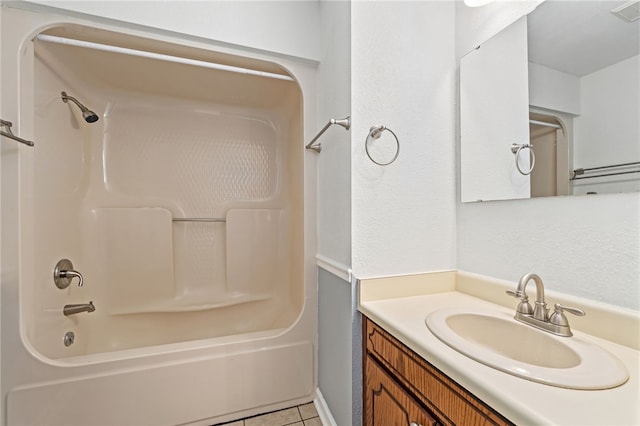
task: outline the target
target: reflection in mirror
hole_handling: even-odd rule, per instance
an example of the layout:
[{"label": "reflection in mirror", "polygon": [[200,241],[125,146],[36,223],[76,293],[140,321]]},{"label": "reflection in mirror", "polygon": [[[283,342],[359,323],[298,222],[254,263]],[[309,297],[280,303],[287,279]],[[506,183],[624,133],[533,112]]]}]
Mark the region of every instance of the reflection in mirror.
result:
[{"label": "reflection in mirror", "polygon": [[503,199],[530,198],[530,175],[517,172],[519,168],[526,171],[530,170],[530,152],[529,148],[512,150],[512,144],[529,145],[528,118],[527,59],[527,37],[526,18],[521,19],[462,58],[460,66],[461,176],[461,198],[462,202]]},{"label": "reflection in mirror", "polygon": [[531,112],[529,116],[529,126],[530,144],[534,146],[537,162],[531,174],[531,197],[537,197],[563,195],[568,195],[570,190],[569,180],[558,177],[568,176],[568,130],[563,123],[568,119],[562,120],[561,118],[550,115]]},{"label": "reflection in mirror", "polygon": [[[503,135],[504,140],[487,142],[485,135],[494,135],[494,128],[504,127],[504,120],[517,119],[503,115],[505,110],[521,109],[522,98],[513,96],[511,100],[500,99],[510,105],[491,105],[491,110],[479,111],[478,104],[488,107],[487,102],[464,98],[475,95],[473,90],[468,90],[466,76],[480,74],[493,81],[473,84],[502,85],[504,80],[499,71],[500,61],[490,62],[488,70],[468,69],[468,64],[482,62],[475,59],[469,61],[467,57],[482,54],[485,47],[513,30],[508,28],[462,58],[460,66],[461,126],[461,151],[462,201],[508,199],[560,195],[640,191],[640,20],[631,15],[640,13],[640,1],[573,1],[547,0],[526,17],[527,44],[519,47],[527,52],[529,141],[536,161],[528,183],[529,194],[514,194],[513,188],[499,188],[511,184],[505,179],[499,184],[482,179],[484,174],[475,169],[471,157],[494,144],[509,146],[513,143],[521,143],[522,134]],[[505,168],[510,159],[494,157],[494,162],[484,162],[483,166],[495,170]],[[483,114],[484,128],[474,122],[478,113]],[[621,9],[623,18],[613,13]]]}]

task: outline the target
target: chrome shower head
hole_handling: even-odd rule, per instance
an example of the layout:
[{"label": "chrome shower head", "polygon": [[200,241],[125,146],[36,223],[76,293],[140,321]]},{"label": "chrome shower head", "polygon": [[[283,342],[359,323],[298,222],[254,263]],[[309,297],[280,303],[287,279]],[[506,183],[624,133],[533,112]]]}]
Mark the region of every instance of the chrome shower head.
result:
[{"label": "chrome shower head", "polygon": [[84,120],[89,123],[93,123],[99,120],[98,116],[95,112],[90,110],[81,103],[75,98],[67,95],[67,93],[63,91],[61,94],[62,102],[66,103],[70,100],[77,105],[80,109],[82,113]]}]

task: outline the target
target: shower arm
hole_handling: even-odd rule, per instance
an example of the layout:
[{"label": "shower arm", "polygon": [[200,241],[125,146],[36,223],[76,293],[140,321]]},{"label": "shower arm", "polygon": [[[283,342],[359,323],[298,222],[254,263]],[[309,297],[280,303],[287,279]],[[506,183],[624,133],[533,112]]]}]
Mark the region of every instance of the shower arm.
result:
[{"label": "shower arm", "polygon": [[69,96],[65,91],[61,92],[61,97],[64,103],[66,103],[70,100],[71,101],[83,112],[88,110],[89,109],[85,106],[78,100],[74,97],[73,96]]},{"label": "shower arm", "polygon": [[331,119],[318,133],[305,147],[307,149],[311,149],[319,153],[321,152],[321,144],[313,145],[327,129],[331,126],[335,124],[339,125],[343,127],[347,130],[349,130],[351,125],[350,116],[345,117],[347,118],[341,119]]}]

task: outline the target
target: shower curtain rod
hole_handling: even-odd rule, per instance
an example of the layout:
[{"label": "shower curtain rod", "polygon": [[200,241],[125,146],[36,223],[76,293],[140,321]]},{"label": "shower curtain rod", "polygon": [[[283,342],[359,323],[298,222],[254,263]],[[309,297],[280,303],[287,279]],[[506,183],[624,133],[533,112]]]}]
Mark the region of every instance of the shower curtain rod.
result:
[{"label": "shower curtain rod", "polygon": [[530,118],[529,123],[531,124],[538,125],[546,127],[550,127],[558,129],[559,129],[563,128],[561,126],[557,124],[540,121],[536,120],[531,120]]},{"label": "shower curtain rod", "polygon": [[40,41],[79,47],[89,48],[91,49],[140,57],[201,67],[232,72],[259,76],[288,81],[295,81],[291,76],[260,71],[251,69],[226,65],[210,62],[157,53],[97,43],[74,39],[43,34],[39,34],[34,38]]}]

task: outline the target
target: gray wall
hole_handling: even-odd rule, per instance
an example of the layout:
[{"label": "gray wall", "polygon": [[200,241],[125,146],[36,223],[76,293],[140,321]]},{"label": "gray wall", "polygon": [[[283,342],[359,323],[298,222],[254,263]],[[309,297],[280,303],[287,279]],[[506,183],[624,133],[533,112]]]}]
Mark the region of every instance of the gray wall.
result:
[{"label": "gray wall", "polygon": [[[338,426],[360,424],[360,398],[352,394],[361,392],[360,382],[352,385],[352,374],[360,375],[360,367],[352,362],[352,353],[360,351],[359,338],[353,336],[352,329],[355,307],[350,283],[320,268],[318,272],[318,309],[319,313],[318,346],[318,386]],[[351,264],[351,133],[340,126],[332,126],[321,137],[322,152],[317,155],[318,175],[318,256],[338,266],[345,277]],[[320,1],[321,55],[318,71],[318,108],[317,129],[321,129],[331,118],[343,118],[351,114],[350,48],[351,30],[351,3],[344,1]]]},{"label": "gray wall", "polygon": [[355,286],[324,270],[319,268],[318,276],[319,319],[319,345],[318,353],[319,387],[338,426],[359,425],[361,421],[361,331],[360,315],[355,308],[356,299]]}]

